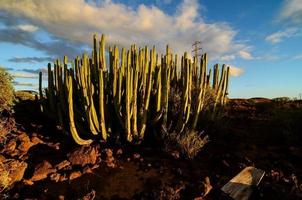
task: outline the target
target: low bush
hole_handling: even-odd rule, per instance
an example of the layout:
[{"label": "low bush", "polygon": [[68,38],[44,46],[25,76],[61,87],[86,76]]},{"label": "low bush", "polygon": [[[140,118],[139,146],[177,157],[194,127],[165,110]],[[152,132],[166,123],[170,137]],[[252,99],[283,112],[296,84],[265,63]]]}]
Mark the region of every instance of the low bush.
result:
[{"label": "low bush", "polygon": [[4,69],[0,67],[0,112],[1,112],[6,109],[10,109],[13,103],[14,99],[14,94],[12,82],[12,76]]}]

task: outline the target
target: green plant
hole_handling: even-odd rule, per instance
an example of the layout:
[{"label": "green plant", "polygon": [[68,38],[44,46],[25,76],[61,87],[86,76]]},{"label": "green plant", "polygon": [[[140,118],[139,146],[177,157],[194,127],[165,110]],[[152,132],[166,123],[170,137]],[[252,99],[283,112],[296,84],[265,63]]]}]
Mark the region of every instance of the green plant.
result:
[{"label": "green plant", "polygon": [[12,83],[12,77],[5,69],[0,67],[0,112],[4,110],[5,109],[11,109],[9,108],[13,105],[14,97],[14,93]]},{"label": "green plant", "polygon": [[[219,112],[220,108],[225,105],[227,99],[229,75],[229,67],[223,65],[220,78],[218,63],[215,67],[213,81],[211,86],[211,71],[207,74],[207,54],[202,55],[200,61],[196,58],[190,59],[187,53],[182,56],[180,66],[177,57],[167,45],[165,55],[156,53],[155,47],[149,50],[148,47],[140,48],[133,44],[129,50],[122,49],[121,55],[117,46],[109,47],[109,57],[105,53],[105,36],[103,35],[98,43],[96,34],[93,38],[93,49],[90,57],[85,53],[80,57],[75,58],[69,67],[68,59],[65,55],[63,62],[56,60],[53,66],[48,65],[48,87],[43,92],[42,85],[42,76],[40,72],[40,100],[42,110],[58,122],[66,132],[71,132],[73,138],[79,144],[88,144],[93,140],[84,140],[79,136],[86,133],[96,135],[101,134],[101,139],[105,140],[112,136],[111,132],[122,132],[122,138],[129,142],[138,143],[143,140],[148,127],[162,127],[157,131],[163,134],[175,132],[182,134],[196,131],[202,113],[206,110],[210,110],[214,113]],[[179,100],[179,107],[175,113],[170,112],[174,106]],[[209,103],[208,91],[211,91],[211,103]],[[178,99],[171,96],[172,92]],[[107,58],[109,65],[107,69]]]}]

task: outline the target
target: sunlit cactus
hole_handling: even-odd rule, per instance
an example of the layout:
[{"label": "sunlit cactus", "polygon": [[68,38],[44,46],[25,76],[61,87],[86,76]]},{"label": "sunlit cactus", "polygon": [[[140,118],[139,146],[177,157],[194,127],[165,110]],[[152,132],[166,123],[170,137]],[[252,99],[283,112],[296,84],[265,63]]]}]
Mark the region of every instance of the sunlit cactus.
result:
[{"label": "sunlit cactus", "polygon": [[[128,52],[124,47],[120,52],[117,46],[109,47],[106,54],[105,36],[102,35],[100,41],[96,35],[93,35],[93,47],[90,58],[85,52],[81,57],[76,57],[69,66],[68,59],[65,55],[63,62],[56,60],[52,69],[51,64],[48,65],[48,86],[43,95],[42,84],[42,73],[40,73],[39,88],[41,106],[44,112],[53,116],[65,131],[69,132],[77,144],[90,144],[93,140],[85,140],[80,138],[91,137],[90,133],[103,140],[113,137],[113,132],[119,133],[121,138],[125,141],[133,143],[140,143],[145,137],[146,132],[150,132],[147,127],[159,127],[167,132],[177,132],[181,134],[184,130],[198,130],[198,124],[205,109],[212,111],[213,115],[218,112],[222,106],[226,104],[229,87],[229,67],[222,65],[221,74],[217,63],[214,67],[212,80],[212,71],[207,69],[208,58],[206,54],[202,55],[199,61],[195,56],[192,60],[186,52],[178,63],[178,56],[173,54],[171,49],[167,45],[165,55],[158,55],[154,46],[151,50],[147,47],[139,48],[133,44]],[[205,108],[205,100],[209,90],[214,94],[214,103],[209,107]],[[176,103],[175,97],[170,95],[178,95],[180,99],[180,106],[176,113],[171,113],[171,109]]]}]

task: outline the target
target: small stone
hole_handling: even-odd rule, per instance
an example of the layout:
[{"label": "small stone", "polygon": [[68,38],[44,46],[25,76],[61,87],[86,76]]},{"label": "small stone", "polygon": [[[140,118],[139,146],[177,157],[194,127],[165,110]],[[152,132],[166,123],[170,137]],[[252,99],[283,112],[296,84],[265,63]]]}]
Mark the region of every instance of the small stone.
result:
[{"label": "small stone", "polygon": [[152,166],[149,162],[147,166],[150,167]]},{"label": "small stone", "polygon": [[123,154],[123,150],[120,148],[119,148],[116,153],[116,155],[122,155]]},{"label": "small stone", "polygon": [[130,162],[131,160],[131,158],[127,158],[127,161]]},{"label": "small stone", "polygon": [[2,162],[6,160],[6,158],[2,155],[0,153],[0,162]]},{"label": "small stone", "polygon": [[143,162],[145,160],[142,158],[140,158],[140,162]]},{"label": "small stone", "polygon": [[91,168],[92,170],[98,168],[100,166],[97,164],[93,165]]},{"label": "small stone", "polygon": [[63,169],[69,166],[70,166],[71,163],[67,160],[65,160],[61,162],[54,167],[57,168],[59,170]]},{"label": "small stone", "polygon": [[56,169],[53,169],[52,165],[47,161],[43,161],[42,163],[38,164],[35,168],[34,174],[33,175],[31,179],[31,181],[37,181],[42,180],[46,178],[47,178],[48,174],[53,173],[57,172],[56,171]]},{"label": "small stone", "polygon": [[64,200],[65,199],[64,195],[59,195],[58,198],[58,200]]},{"label": "small stone", "polygon": [[69,177],[69,180],[72,180],[77,178],[81,176],[82,175],[80,171],[74,171],[76,172],[72,172]]},{"label": "small stone", "polygon": [[96,196],[96,192],[93,190],[87,194],[83,197],[82,196],[82,200],[94,200]]},{"label": "small stone", "polygon": [[172,150],[171,155],[176,159],[180,158],[180,153],[177,151],[173,151]]},{"label": "small stone", "polygon": [[58,173],[54,173],[50,175],[50,180],[57,182],[59,182],[60,178],[60,174]]},{"label": "small stone", "polygon": [[25,180],[27,179],[23,180],[23,183],[26,185],[33,185],[35,183],[33,181],[29,180]]},{"label": "small stone", "polygon": [[136,153],[134,153],[133,156],[134,159],[139,159],[140,158],[140,154]]},{"label": "small stone", "polygon": [[230,168],[230,167],[229,163],[225,160],[222,160],[223,165],[229,168]]},{"label": "small stone", "polygon": [[36,136],[32,136],[30,140],[31,140],[31,142],[35,145],[40,144],[44,144],[44,142],[39,138],[35,135]]},{"label": "small stone", "polygon": [[89,173],[93,173],[92,169],[88,166],[86,166],[83,170],[83,172],[81,173],[85,174]]},{"label": "small stone", "polygon": [[18,136],[18,138],[21,143],[18,147],[18,149],[24,153],[25,153],[34,145],[30,140],[30,139],[26,133],[22,133],[22,134]]},{"label": "small stone", "polygon": [[60,176],[60,180],[58,181],[62,182],[66,180],[68,180],[68,177],[67,179],[66,174]]},{"label": "small stone", "polygon": [[212,189],[213,188],[210,183],[210,178],[209,177],[205,177],[204,181],[202,183],[204,189],[203,193],[203,197],[205,197]]},{"label": "small stone", "polygon": [[98,155],[98,151],[96,147],[90,146],[81,146],[69,154],[68,155],[68,159],[72,165],[79,165],[84,166],[88,164],[95,164],[97,160]]}]

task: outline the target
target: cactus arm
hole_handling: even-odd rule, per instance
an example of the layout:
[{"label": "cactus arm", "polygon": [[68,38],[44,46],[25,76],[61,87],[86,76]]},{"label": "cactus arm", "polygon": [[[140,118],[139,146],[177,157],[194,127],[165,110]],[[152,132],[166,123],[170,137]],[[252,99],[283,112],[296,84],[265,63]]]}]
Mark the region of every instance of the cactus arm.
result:
[{"label": "cactus arm", "polygon": [[82,139],[78,134],[76,128],[74,121],[73,104],[73,92],[72,79],[69,75],[67,83],[68,99],[69,121],[70,129],[71,134],[75,142],[80,145],[87,145],[92,143],[93,142],[91,139],[87,140]]}]

